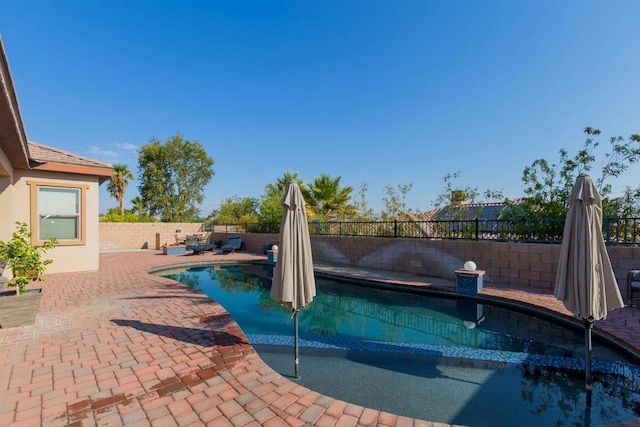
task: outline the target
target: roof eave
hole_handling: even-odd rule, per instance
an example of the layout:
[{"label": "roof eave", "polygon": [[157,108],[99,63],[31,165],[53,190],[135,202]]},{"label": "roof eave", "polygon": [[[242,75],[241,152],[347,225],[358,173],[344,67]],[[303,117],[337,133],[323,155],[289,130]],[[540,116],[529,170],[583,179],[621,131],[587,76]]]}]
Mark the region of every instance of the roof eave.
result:
[{"label": "roof eave", "polygon": [[29,168],[29,154],[26,134],[20,112],[18,101],[9,67],[7,56],[0,36],[0,88],[2,92],[0,99],[0,112],[6,112],[6,114],[0,114],[0,148],[10,160],[13,168]]},{"label": "roof eave", "polygon": [[53,162],[39,163],[33,162],[30,167],[34,170],[58,172],[85,175],[97,176],[100,184],[101,184],[110,178],[112,174],[112,169],[105,167],[91,166],[73,165]]}]

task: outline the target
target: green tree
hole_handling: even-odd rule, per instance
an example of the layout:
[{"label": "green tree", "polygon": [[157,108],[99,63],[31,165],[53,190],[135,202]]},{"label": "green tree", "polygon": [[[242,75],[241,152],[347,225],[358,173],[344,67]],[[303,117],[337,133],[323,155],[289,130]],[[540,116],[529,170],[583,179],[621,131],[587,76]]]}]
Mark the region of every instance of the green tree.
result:
[{"label": "green tree", "polygon": [[266,230],[277,231],[279,228],[282,217],[283,211],[281,204],[282,196],[274,192],[265,192],[261,197],[259,203],[259,222],[262,228]]},{"label": "green tree", "polygon": [[403,185],[398,184],[396,189],[387,185],[384,189],[384,195],[382,200],[385,207],[382,213],[382,218],[384,221],[395,220],[404,220],[409,219],[409,214],[411,213],[411,209],[407,208],[406,201],[406,197],[413,187],[413,183],[411,181],[409,184]]},{"label": "green tree", "polygon": [[373,210],[369,206],[367,200],[368,183],[364,182],[360,185],[358,192],[357,198],[353,205],[356,218],[357,219],[365,221],[375,219],[375,215]]},{"label": "green tree", "polygon": [[[486,190],[481,193],[478,187],[464,187],[459,184],[458,180],[461,176],[460,172],[446,173],[443,179],[445,184],[443,191],[439,194],[433,204],[437,208],[443,208],[446,212],[448,218],[455,219],[462,219],[463,206],[467,203],[476,203],[478,198],[482,195],[487,200],[495,201],[504,199],[501,191],[495,190]],[[479,208],[477,215],[482,214]]]},{"label": "green tree", "polygon": [[296,181],[301,189],[305,198],[304,191],[306,187],[304,180],[299,177],[298,173],[294,173],[287,171],[274,182],[266,185],[265,190],[259,201],[258,208],[259,224],[265,229],[279,228],[283,213],[283,208],[280,204],[287,185],[290,181]]},{"label": "green tree", "polygon": [[151,216],[160,216],[164,222],[180,222],[191,221],[198,217],[200,211],[197,207],[204,199],[204,189],[215,173],[213,169],[215,159],[208,156],[205,150],[199,141],[186,140],[181,133],[177,132],[174,136],[167,138],[164,143],[156,138],[152,138],[149,143],[139,149],[139,192]]},{"label": "green tree", "polygon": [[225,199],[222,202],[219,209],[214,209],[207,220],[215,224],[231,224],[254,223],[258,223],[258,216],[257,212],[258,206],[258,200],[254,198],[248,197],[241,198],[237,196],[233,196]]},{"label": "green tree", "polygon": [[[587,126],[583,131],[587,136],[583,147],[572,158],[564,148],[559,151],[560,157],[558,162],[552,164],[544,159],[537,159],[529,166],[524,169],[522,178],[526,198],[521,208],[513,210],[511,216],[539,219],[548,218],[560,218],[566,216],[568,208],[566,202],[578,175],[583,172],[591,174],[596,158],[594,151],[599,145],[597,138],[601,135],[601,131]],[[613,178],[619,177],[632,164],[640,160],[640,135],[633,134],[626,140],[619,136],[610,138],[610,151],[606,153],[599,174],[593,177],[597,188],[603,198],[603,216],[618,216],[623,214],[625,209],[633,205],[631,199],[634,195],[640,193],[640,187],[636,190],[628,189],[623,196],[616,198],[610,198],[612,188],[608,181]]]},{"label": "green tree", "polygon": [[125,211],[123,215],[120,214],[118,208],[110,208],[105,215],[100,216],[99,220],[102,222],[125,222],[129,223],[142,222],[154,222],[151,218],[147,216],[140,216],[130,210]]},{"label": "green tree", "polygon": [[130,212],[139,215],[137,216],[141,218],[145,216],[146,216],[146,207],[143,200],[140,196],[136,196],[130,201],[132,205]]},{"label": "green tree", "polygon": [[350,206],[348,203],[354,188],[348,186],[340,188],[340,183],[341,177],[332,178],[327,174],[321,174],[311,183],[307,185],[306,203],[314,213],[327,219],[333,214],[344,214]]},{"label": "green tree", "polygon": [[608,216],[624,218],[635,217],[640,217],[640,187],[633,189],[627,186],[621,196],[605,200],[606,211],[611,214]]},{"label": "green tree", "polygon": [[34,245],[32,242],[32,234],[27,223],[16,222],[16,231],[13,232],[11,240],[5,242],[0,240],[0,259],[6,260],[9,267],[12,271],[13,277],[7,284],[9,286],[17,286],[17,294],[19,295],[24,293],[28,284],[32,281],[44,281],[43,275],[46,269],[54,260],[48,259],[43,259],[46,252],[58,245],[57,239],[53,238],[40,245]]},{"label": "green tree", "polygon": [[305,186],[305,181],[301,178],[297,172],[285,171],[282,177],[276,179],[276,181],[267,185],[264,192],[271,193],[276,193],[281,195],[279,196],[283,196],[286,190],[287,184],[291,181],[297,182],[301,190],[304,190]]},{"label": "green tree", "polygon": [[130,182],[128,181],[134,179],[132,172],[123,163],[114,165],[107,189],[111,196],[115,198],[119,205],[119,210],[121,215],[124,215],[124,201],[125,191]]}]

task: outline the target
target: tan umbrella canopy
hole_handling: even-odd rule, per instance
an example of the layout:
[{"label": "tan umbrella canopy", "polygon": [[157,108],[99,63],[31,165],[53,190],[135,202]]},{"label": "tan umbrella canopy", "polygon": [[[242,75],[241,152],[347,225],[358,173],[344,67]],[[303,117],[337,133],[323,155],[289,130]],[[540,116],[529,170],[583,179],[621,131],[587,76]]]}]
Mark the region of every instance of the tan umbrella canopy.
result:
[{"label": "tan umbrella canopy", "polygon": [[312,254],[304,199],[297,184],[293,181],[288,183],[286,191],[281,203],[284,208],[281,224],[279,252],[271,288],[271,298],[292,311],[294,320],[294,357],[295,377],[298,378],[299,363],[298,354],[298,311],[308,305],[313,299],[316,293]]},{"label": "tan umbrella canopy", "polygon": [[570,208],[565,222],[561,250],[554,292],[555,297],[563,303],[567,309],[583,319],[585,327],[586,357],[586,378],[587,390],[591,390],[591,332],[593,321],[604,319],[609,311],[623,307],[624,305],[606,248],[602,232],[602,208],[601,197],[588,174],[580,174],[567,202]]}]

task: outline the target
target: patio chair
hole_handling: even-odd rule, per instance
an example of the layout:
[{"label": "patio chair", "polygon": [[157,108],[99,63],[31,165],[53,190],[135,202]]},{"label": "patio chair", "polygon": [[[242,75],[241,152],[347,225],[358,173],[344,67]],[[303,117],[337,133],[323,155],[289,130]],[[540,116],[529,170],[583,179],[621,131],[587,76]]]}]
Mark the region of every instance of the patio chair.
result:
[{"label": "patio chair", "polygon": [[627,276],[627,304],[632,308],[634,299],[640,299],[640,270],[631,270]]},{"label": "patio chair", "polygon": [[227,244],[223,245],[220,249],[222,250],[223,254],[232,253],[236,251],[237,250],[241,250],[242,246],[242,239],[240,235],[233,235],[235,236],[230,236],[227,242]]},{"label": "patio chair", "polygon": [[215,244],[210,243],[202,241],[202,236],[198,235],[193,235],[191,236],[186,236],[185,242],[186,250],[193,250],[193,255],[200,254],[204,254],[204,251],[208,250],[212,250],[215,246]]}]

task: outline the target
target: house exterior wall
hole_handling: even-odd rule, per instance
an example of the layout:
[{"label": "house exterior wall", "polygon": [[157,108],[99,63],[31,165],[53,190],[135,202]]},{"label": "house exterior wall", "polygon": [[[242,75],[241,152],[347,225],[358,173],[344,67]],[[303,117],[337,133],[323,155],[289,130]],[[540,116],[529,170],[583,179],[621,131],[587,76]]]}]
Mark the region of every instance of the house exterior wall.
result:
[{"label": "house exterior wall", "polygon": [[5,154],[1,149],[0,152],[0,176],[7,176],[11,175],[13,169],[11,164],[9,160]]},{"label": "house exterior wall", "polygon": [[16,190],[14,185],[12,185],[10,177],[6,176],[0,176],[0,240],[6,241],[10,239],[16,222],[21,214],[21,210],[15,203],[16,196],[15,194]]},{"label": "house exterior wall", "polygon": [[[27,183],[31,180],[44,181],[54,186],[67,184],[88,186],[86,193],[86,215],[82,219],[85,223],[85,244],[74,246],[66,246],[60,245],[47,252],[46,257],[55,261],[47,267],[46,273],[89,271],[99,270],[99,233],[97,219],[99,215],[99,186],[97,177],[51,172],[45,172],[30,170],[14,170],[15,184],[4,189],[0,188],[0,210],[3,219],[7,217],[8,221],[2,221],[2,227],[8,227],[8,231],[0,229],[0,239],[8,240],[15,229],[15,221],[31,223],[30,187]],[[0,178],[1,185],[4,178]]]}]

